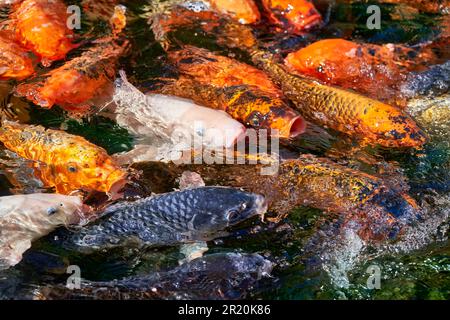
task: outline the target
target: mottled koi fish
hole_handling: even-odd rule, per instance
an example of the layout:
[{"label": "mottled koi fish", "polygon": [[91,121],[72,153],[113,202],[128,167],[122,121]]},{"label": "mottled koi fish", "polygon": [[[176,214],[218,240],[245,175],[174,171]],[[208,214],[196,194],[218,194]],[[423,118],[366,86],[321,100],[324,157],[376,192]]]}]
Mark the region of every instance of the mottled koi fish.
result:
[{"label": "mottled koi fish", "polygon": [[325,85],[315,81],[289,73],[283,66],[275,62],[271,54],[263,52],[253,52],[253,61],[267,72],[282,89],[286,97],[296,105],[298,111],[308,120],[327,127],[357,137],[362,143],[377,144],[387,147],[419,147],[427,141],[423,132],[411,117],[398,108],[349,91]]},{"label": "mottled koi fish", "polygon": [[63,59],[69,51],[73,49],[76,45],[72,44],[74,34],[67,24],[68,19],[67,6],[61,0],[24,0],[14,6],[11,16],[11,24],[15,32],[17,40],[26,48],[32,51],[41,58],[43,66],[48,66],[53,61]]},{"label": "mottled koi fish", "polygon": [[193,47],[186,48],[169,54],[169,58],[178,68],[182,75],[175,83],[165,86],[161,89],[163,92],[188,98],[209,107],[225,111],[235,119],[249,126],[259,129],[277,129],[280,137],[286,138],[298,136],[305,130],[305,122],[295,111],[291,109],[283,99],[283,95],[279,88],[273,84],[266,74],[256,68],[229,58],[216,55],[206,50]]},{"label": "mottled koi fish", "polygon": [[148,186],[159,180],[158,175],[165,178],[164,182],[174,181],[186,170],[199,173],[207,185],[219,184],[239,188],[263,195],[268,203],[268,212],[276,215],[275,221],[285,217],[294,209],[300,206],[309,206],[328,212],[345,215],[378,213],[374,219],[392,226],[400,220],[415,220],[420,213],[419,208],[415,201],[409,197],[407,186],[394,184],[379,177],[359,171],[323,158],[319,158],[312,155],[302,155],[298,158],[285,160],[278,163],[278,170],[272,175],[262,175],[261,170],[266,164],[250,164],[246,165],[234,164],[199,165],[179,165],[155,163],[146,163],[136,164],[132,167],[145,172],[142,177]]},{"label": "mottled koi fish", "polygon": [[54,187],[57,192],[63,194],[68,194],[73,191],[81,189],[112,193],[122,187],[127,173],[116,165],[103,148],[98,147],[81,137],[57,130],[46,129],[40,126],[25,125],[14,122],[4,120],[0,129],[0,140],[6,148],[26,159],[36,161],[38,170],[37,175],[44,184],[49,187]]},{"label": "mottled koi fish", "polygon": [[179,77],[178,79],[165,85],[157,90],[158,92],[182,97],[192,100],[198,104],[219,110],[226,111],[231,117],[247,126],[257,129],[268,129],[272,135],[277,135],[283,138],[291,138],[297,136],[305,131],[306,123],[303,118],[290,108],[287,105],[286,101],[260,90],[256,87],[244,85],[225,87],[218,87],[197,82],[189,78],[183,77]]},{"label": "mottled koi fish", "polygon": [[227,57],[215,54],[205,49],[199,48],[192,46],[185,46],[182,50],[174,51],[168,53],[169,58],[177,67],[180,72],[184,74],[192,77],[196,80],[205,84],[210,84],[218,87],[222,87],[240,85],[249,85],[257,87],[262,90],[266,91],[277,96],[283,96],[281,91],[264,72],[252,66]]},{"label": "mottled koi fish", "polygon": [[124,51],[127,44],[119,45],[114,42],[100,42],[90,49],[86,51],[80,56],[69,61],[62,66],[47,73],[42,81],[34,81],[30,83],[20,84],[16,89],[16,94],[23,96],[40,106],[46,108],[51,108],[56,104],[62,107],[68,111],[77,112],[82,112],[88,110],[93,103],[94,99],[101,98],[113,90],[113,83],[115,78],[117,61],[120,56]]}]

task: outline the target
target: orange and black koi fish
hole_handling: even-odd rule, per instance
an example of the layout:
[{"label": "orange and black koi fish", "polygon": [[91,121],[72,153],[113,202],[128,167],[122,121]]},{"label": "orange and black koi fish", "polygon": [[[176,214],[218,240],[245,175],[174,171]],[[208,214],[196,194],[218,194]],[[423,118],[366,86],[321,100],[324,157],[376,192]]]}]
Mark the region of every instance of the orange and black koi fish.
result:
[{"label": "orange and black koi fish", "polygon": [[4,120],[0,129],[0,140],[6,148],[26,159],[36,161],[38,178],[48,187],[54,187],[57,193],[66,194],[79,189],[104,192],[113,192],[125,184],[126,172],[119,167],[115,163],[105,150],[89,142],[81,137],[69,134],[63,131],[47,129],[40,126],[26,125]]}]

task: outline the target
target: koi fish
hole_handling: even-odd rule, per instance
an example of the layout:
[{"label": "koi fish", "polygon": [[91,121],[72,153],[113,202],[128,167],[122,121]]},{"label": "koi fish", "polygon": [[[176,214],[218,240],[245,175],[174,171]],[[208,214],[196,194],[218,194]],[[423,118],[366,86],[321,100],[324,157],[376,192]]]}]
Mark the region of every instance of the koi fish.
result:
[{"label": "koi fish", "polygon": [[38,178],[47,186],[55,188],[56,192],[63,194],[68,194],[73,191],[81,189],[112,193],[119,190],[125,183],[126,172],[116,165],[104,149],[97,146],[80,137],[58,130],[46,129],[40,126],[26,125],[4,120],[0,129],[0,140],[7,149],[26,159],[36,162]]},{"label": "koi fish", "polygon": [[287,98],[293,102],[301,114],[308,120],[346,134],[357,137],[362,143],[377,144],[386,147],[418,147],[426,143],[426,136],[411,117],[398,108],[349,91],[325,85],[316,81],[288,73],[281,64],[276,63],[270,54],[262,52],[254,52],[253,61],[269,74],[275,82],[280,85]]},{"label": "koi fish", "polygon": [[258,8],[253,0],[209,0],[209,1],[214,9],[224,14],[229,15],[239,22],[243,24],[251,24],[259,22],[260,18],[260,14]]},{"label": "koi fish", "polygon": [[37,194],[17,195],[0,197],[0,228],[2,232],[0,234],[0,270],[13,266],[20,262],[22,258],[22,254],[31,247],[31,243],[41,237],[46,235],[60,226],[74,224],[79,224],[83,222],[84,218],[84,213],[86,209],[80,198],[73,196],[67,196],[55,194],[49,194],[39,193]]},{"label": "koi fish", "polygon": [[262,91],[255,87],[243,85],[237,86],[233,86],[221,88],[196,82],[189,78],[181,77],[176,80],[156,90],[161,93],[168,94],[190,99],[199,104],[215,109],[227,112],[231,117],[247,126],[258,130],[267,128],[272,136],[278,136],[282,138],[293,138],[303,133],[306,128],[306,123],[302,117],[288,106],[285,100],[275,97]]},{"label": "koi fish", "polygon": [[320,14],[314,6],[312,2],[308,0],[262,0],[262,4],[268,14],[269,21],[270,21],[284,30],[299,32],[306,30],[321,23],[322,22],[322,18]]},{"label": "koi fish", "polygon": [[[104,108],[110,113],[118,124],[126,128],[141,141],[152,141],[149,145],[136,146],[135,150],[128,152],[127,157],[137,152],[141,154],[140,150],[148,151],[151,146],[155,147],[158,143],[156,138],[161,138],[161,150],[163,154],[167,148],[169,152],[191,150],[193,143],[195,147],[202,147],[221,150],[232,147],[245,133],[245,127],[226,113],[201,106],[189,100],[173,96],[154,94],[144,94],[135,87],[128,81],[124,72],[120,71],[120,78],[116,80],[116,88],[113,97],[114,106]],[[161,154],[162,158],[167,157]]]},{"label": "koi fish", "polygon": [[251,49],[256,46],[256,39],[252,33],[252,29],[245,25],[236,22],[225,15],[222,15],[215,11],[211,11],[209,7],[196,6],[194,11],[187,5],[178,5],[172,6],[168,12],[165,11],[151,14],[148,21],[155,36],[155,39],[161,43],[163,47],[167,49],[170,45],[167,37],[168,33],[172,32],[182,27],[199,29],[211,36],[216,38],[217,44],[226,46],[232,48],[246,48]]},{"label": "koi fish", "polygon": [[74,38],[74,34],[67,24],[69,16],[67,12],[67,6],[60,0],[25,0],[14,6],[11,16],[12,26],[15,31],[17,41],[40,57],[44,66],[49,66],[52,61],[63,59],[69,51],[76,47],[72,42]]},{"label": "koi fish", "polygon": [[171,94],[191,99],[200,104],[216,109],[225,111],[235,119],[249,126],[260,129],[278,130],[278,136],[285,138],[294,137],[304,132],[306,124],[299,114],[290,108],[282,98],[282,93],[270,80],[264,73],[255,68],[228,58],[215,55],[205,50],[192,47],[169,54],[170,59],[176,64],[182,74],[176,81],[161,88],[162,93]]},{"label": "koi fish", "polygon": [[100,42],[90,49],[86,51],[80,56],[69,61],[62,66],[51,71],[46,74],[43,80],[20,84],[15,91],[17,95],[25,97],[34,103],[44,108],[50,108],[57,104],[68,111],[75,112],[82,112],[88,110],[93,103],[93,99],[99,99],[107,95],[113,88],[113,84],[116,72],[116,66],[119,56],[124,52],[127,42],[120,46],[114,42]]},{"label": "koi fish", "polygon": [[224,56],[217,55],[205,49],[199,48],[192,46],[186,46],[181,50],[170,52],[168,54],[169,59],[177,67],[180,72],[193,78],[197,81],[219,87],[246,85],[254,86],[262,90],[279,97],[283,95],[281,91],[272,81],[266,73],[252,66]]},{"label": "koi fish", "polygon": [[13,41],[13,36],[6,31],[2,31],[0,34],[0,79],[23,79],[31,76],[34,72],[32,61],[27,52],[16,43]]},{"label": "koi fish", "polygon": [[[389,44],[384,45],[364,44],[349,41],[342,39],[326,39],[321,40],[288,55],[284,61],[290,71],[318,79],[322,82],[356,90],[373,98],[384,101],[390,101],[398,105],[402,102],[399,93],[399,85],[406,80],[405,73],[420,67],[426,61],[432,61],[434,57],[427,52],[419,52],[412,49],[397,45]],[[414,56],[414,61],[410,58]]]}]

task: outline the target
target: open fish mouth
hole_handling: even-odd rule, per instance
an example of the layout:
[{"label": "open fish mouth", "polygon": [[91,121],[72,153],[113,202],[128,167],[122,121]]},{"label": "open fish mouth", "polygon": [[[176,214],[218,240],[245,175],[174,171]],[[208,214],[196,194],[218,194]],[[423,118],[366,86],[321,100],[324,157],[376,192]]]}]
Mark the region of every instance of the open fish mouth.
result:
[{"label": "open fish mouth", "polygon": [[289,131],[289,138],[294,138],[305,132],[306,128],[307,125],[305,120],[300,116],[299,116],[291,120]]},{"label": "open fish mouth", "polygon": [[108,176],[106,180],[107,182],[105,185],[106,191],[110,196],[114,198],[116,196],[120,195],[120,192],[123,187],[127,184],[127,175],[124,171],[120,170],[115,170],[109,175]]}]

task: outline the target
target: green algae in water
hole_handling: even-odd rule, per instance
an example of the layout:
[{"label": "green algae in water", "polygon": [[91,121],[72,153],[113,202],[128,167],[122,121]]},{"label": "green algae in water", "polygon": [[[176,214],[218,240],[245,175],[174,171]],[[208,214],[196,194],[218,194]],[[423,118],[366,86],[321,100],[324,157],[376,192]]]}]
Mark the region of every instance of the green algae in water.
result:
[{"label": "green algae in water", "polygon": [[[307,273],[302,258],[302,247],[313,233],[318,222],[326,213],[306,207],[297,208],[278,226],[273,227],[253,221],[241,226],[242,232],[235,230],[238,237],[230,237],[209,243],[211,252],[232,251],[259,252],[279,264],[273,273],[275,281],[267,280],[250,298],[286,299],[450,299],[450,286],[449,243],[433,244],[423,251],[392,257],[384,257],[369,261],[349,272],[350,287],[346,288],[336,288],[330,283],[330,279],[325,272]],[[352,39],[377,43],[393,42],[414,44],[433,38],[437,31],[435,15],[413,14],[408,18],[400,19],[392,15],[399,10],[397,5],[380,5],[382,12],[382,30],[367,30],[366,25],[367,16],[366,9],[370,3],[338,4],[331,10],[331,23],[316,35],[323,38],[347,35]],[[94,280],[110,280],[134,274],[142,274],[174,267],[179,257],[178,248],[151,249],[141,253],[137,250],[100,252],[87,256],[67,251],[49,243],[47,239],[42,239],[33,245],[33,250],[46,251],[60,255],[71,263],[81,265],[83,278]],[[56,129],[64,129],[70,133],[79,135],[104,148],[111,154],[129,150],[133,145],[133,139],[126,130],[107,118],[94,116],[89,119],[75,120],[69,119],[63,110],[56,108],[48,111],[34,106],[30,111],[30,123]],[[127,36],[135,48],[129,57],[121,59],[121,66],[136,84],[146,86],[142,82],[171,72],[165,61],[165,53],[155,40],[145,18],[139,17],[143,13],[142,6],[145,0],[126,4],[133,18],[126,28]],[[450,159],[448,144],[432,142],[421,151],[426,156],[419,158],[415,152],[388,152],[384,155],[387,160],[398,161],[412,183],[419,188],[433,187],[432,182],[448,183],[449,168],[445,165]],[[194,28],[185,28],[170,34],[169,40],[174,43],[195,45],[226,54],[231,53],[245,62],[245,55],[235,50],[228,50],[216,43],[214,37],[200,33]],[[82,29],[78,34],[90,36],[102,36],[107,33],[108,21],[100,20],[94,22],[82,20]],[[299,150],[323,155],[335,139],[331,141],[318,141],[313,137],[299,142]],[[368,276],[365,269],[372,264],[380,265],[383,275],[380,290],[369,290],[366,284]],[[42,274],[24,278],[20,281],[40,283]],[[244,233],[246,229],[261,226],[262,230],[252,234]],[[0,179],[0,194],[10,187]],[[74,51],[69,56],[76,56],[80,51]],[[54,275],[54,281],[61,280],[58,275]],[[371,153],[378,154],[379,150],[373,149]],[[13,271],[20,272],[20,266]],[[285,43],[287,51],[290,43]]]},{"label": "green algae in water", "polygon": [[75,120],[67,118],[65,112],[59,108],[54,108],[50,110],[46,110],[35,108],[30,109],[30,123],[43,126],[47,128],[58,129],[63,129],[68,133],[81,136],[94,144],[104,148],[110,154],[128,151],[132,149],[133,143],[133,139],[126,129],[121,127],[111,120],[102,116],[93,116],[88,119]]}]

